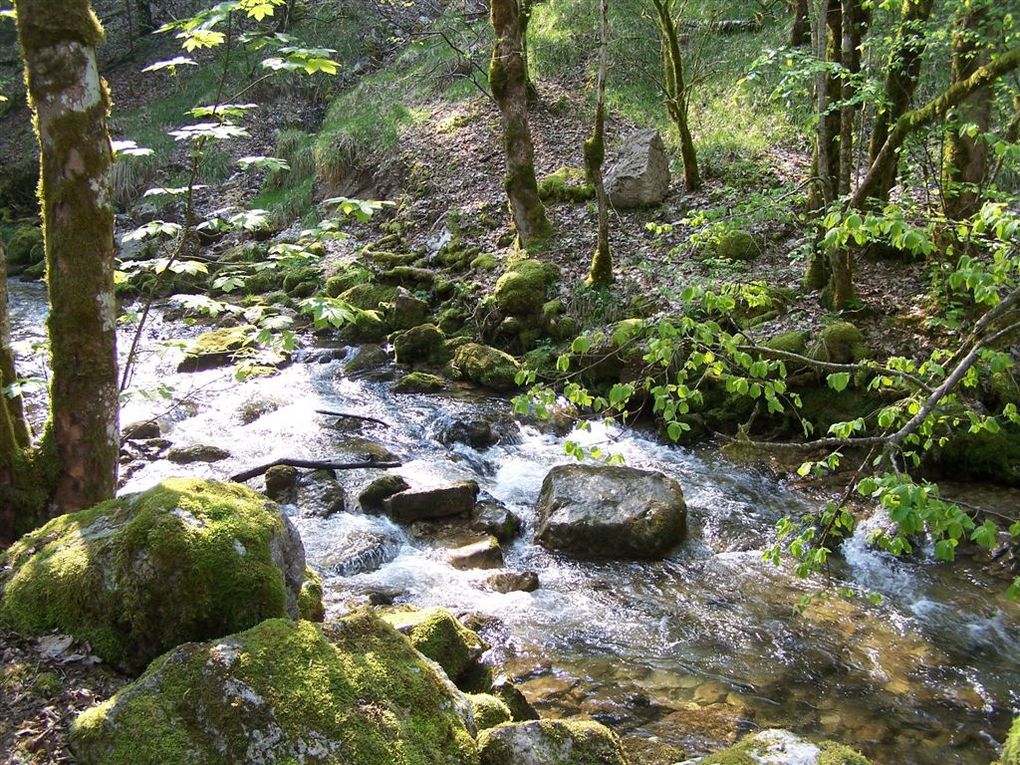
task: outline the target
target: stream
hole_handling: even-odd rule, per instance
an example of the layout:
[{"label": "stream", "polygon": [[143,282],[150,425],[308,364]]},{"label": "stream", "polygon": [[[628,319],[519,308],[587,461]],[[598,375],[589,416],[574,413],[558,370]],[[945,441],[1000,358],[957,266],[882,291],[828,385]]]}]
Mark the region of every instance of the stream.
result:
[{"label": "stream", "polygon": [[[671,743],[693,755],[749,729],[778,726],[812,737],[836,739],[861,750],[877,764],[988,764],[1020,703],[1020,606],[1005,599],[1005,584],[966,559],[947,567],[924,555],[898,561],[867,546],[864,529],[845,542],[832,570],[836,582],[881,594],[878,606],[860,599],[822,598],[800,613],[797,602],[820,585],[760,561],[778,517],[810,511],[815,502],[773,478],[729,463],[708,448],[694,450],[664,445],[649,434],[598,427],[560,436],[526,425],[505,427],[512,435],[485,450],[441,443],[439,433],[455,419],[511,420],[509,401],[464,389],[441,395],[395,395],[390,383],[348,378],[341,370],[350,348],[292,363],[273,377],[236,382],[229,367],[188,374],[175,372],[182,350],[162,341],[190,337],[204,329],[155,318],[148,327],[133,387],[157,395],[160,389],[185,402],[175,407],[160,395],[130,397],[123,406],[122,423],[157,416],[173,445],[212,444],[230,452],[229,459],[181,466],[159,458],[132,472],[122,490],[141,490],[169,475],[189,474],[218,479],[279,457],[323,459],[350,453],[355,435],[376,442],[403,459],[398,472],[415,488],[470,478],[522,518],[523,533],[504,547],[507,569],[537,571],[542,586],[535,592],[494,593],[481,585],[491,571],[457,570],[445,561],[450,538],[417,534],[382,517],[349,511],[318,519],[288,507],[303,538],[309,563],[324,575],[328,610],[336,614],[372,593],[391,593],[400,604],[439,605],[478,616],[495,658],[544,715],[589,714],[649,748]],[[662,562],[589,562],[551,553],[532,543],[534,505],[544,476],[552,466],[569,462],[562,449],[566,438],[603,445],[635,467],[659,470],[681,482],[689,508],[687,540]],[[44,336],[45,294],[42,286],[10,281],[13,330],[22,376],[44,375],[44,353],[32,345]],[[334,565],[354,542],[367,534],[391,540],[386,560],[375,570],[341,577]],[[361,469],[337,474],[353,510],[359,489],[382,472]],[[318,409],[352,412],[390,422],[389,429],[366,422],[354,433]],[[1015,508],[1017,492],[975,487],[985,501]],[[44,415],[44,390],[28,395],[29,413],[37,426]],[[967,486],[957,486],[953,495],[965,499]]]}]

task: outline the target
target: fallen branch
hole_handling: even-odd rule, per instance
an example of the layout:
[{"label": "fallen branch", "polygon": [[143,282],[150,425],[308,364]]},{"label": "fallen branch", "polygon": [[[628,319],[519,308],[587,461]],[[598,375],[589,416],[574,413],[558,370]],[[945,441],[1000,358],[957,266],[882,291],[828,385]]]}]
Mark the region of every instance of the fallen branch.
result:
[{"label": "fallen branch", "polygon": [[278,466],[290,466],[298,468],[315,469],[348,470],[357,469],[388,469],[402,466],[401,461],[391,461],[385,462],[375,461],[343,462],[295,459],[291,458],[282,458],[272,462],[232,475],[230,480],[234,482],[244,482],[267,472],[270,468]]},{"label": "fallen branch", "polygon": [[336,412],[328,410],[315,410],[315,413],[342,418],[346,418],[374,423],[386,427],[390,427],[390,424],[384,421],[372,417],[342,412]]}]

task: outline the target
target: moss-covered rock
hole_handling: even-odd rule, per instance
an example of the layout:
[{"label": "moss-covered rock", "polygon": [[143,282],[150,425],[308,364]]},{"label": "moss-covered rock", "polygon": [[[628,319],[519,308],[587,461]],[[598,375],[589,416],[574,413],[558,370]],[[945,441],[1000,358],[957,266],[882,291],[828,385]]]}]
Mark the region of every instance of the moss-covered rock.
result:
[{"label": "moss-covered rock", "polygon": [[446,387],[446,380],[439,376],[422,372],[412,372],[399,379],[394,385],[392,390],[397,393],[433,393],[443,391]]},{"label": "moss-covered rock", "polygon": [[550,204],[583,202],[594,198],[595,194],[594,187],[588,182],[584,169],[564,166],[540,179],[538,183],[539,196],[544,203]]},{"label": "moss-covered rock", "polygon": [[109,700],[82,713],[71,727],[72,747],[82,765],[208,765],[288,763],[350,763],[360,765],[477,765],[478,759],[470,725],[471,716],[469,702],[414,651],[405,639],[370,611],[361,611],[328,626],[272,618],[245,632],[208,643],[183,645],[153,663],[145,675]]},{"label": "moss-covered rock", "polygon": [[21,226],[13,235],[7,245],[7,262],[12,266],[18,266],[25,267],[42,262],[45,257],[44,240],[42,230],[36,226]]},{"label": "moss-covered rock", "polygon": [[310,621],[322,622],[326,616],[322,598],[323,592],[322,579],[316,572],[309,567],[305,568],[305,580],[302,584],[299,592],[297,602],[300,618]]},{"label": "moss-covered rock", "polygon": [[529,316],[539,313],[546,302],[549,291],[559,279],[559,270],[555,265],[532,259],[516,261],[497,281],[494,290],[495,301],[499,309],[505,313],[516,316]]},{"label": "moss-covered rock", "polygon": [[809,335],[804,331],[794,330],[782,333],[767,340],[763,345],[767,348],[789,353],[803,354],[807,346]]},{"label": "moss-covered rock", "polygon": [[869,765],[869,761],[863,756],[846,746],[833,742],[823,742],[816,744],[787,731],[779,729],[768,729],[747,737],[735,745],[701,759],[699,765],[787,765],[794,762],[800,765]]},{"label": "moss-covered rock", "polygon": [[354,358],[344,364],[344,373],[350,376],[358,376],[377,371],[389,364],[389,358],[385,350],[380,345],[368,344],[361,346]]},{"label": "moss-covered rock", "polygon": [[379,312],[375,310],[359,310],[355,311],[351,320],[342,327],[342,334],[344,338],[353,343],[378,343],[385,339],[388,334],[388,329]]},{"label": "moss-covered rock", "polygon": [[388,302],[393,299],[396,290],[394,286],[366,283],[359,283],[346,290],[339,295],[340,299],[359,309],[375,311],[379,309],[381,304]]},{"label": "moss-covered rock", "polygon": [[383,500],[393,495],[411,488],[404,478],[396,474],[387,474],[374,480],[359,493],[358,500],[360,507],[367,512],[381,512],[383,508]]},{"label": "moss-covered rock", "polygon": [[451,680],[456,681],[468,671],[486,649],[486,645],[477,634],[466,628],[446,609],[435,607],[421,610],[410,608],[397,609],[383,614],[383,618],[400,632],[408,636],[412,645],[424,655],[439,664]]},{"label": "moss-covered rock", "polygon": [[860,361],[868,357],[869,353],[862,334],[856,326],[849,322],[837,322],[823,328],[810,348],[808,355],[815,360],[826,361],[838,363],[848,363]]},{"label": "moss-covered rock", "polygon": [[185,351],[185,356],[178,366],[178,372],[194,372],[213,368],[231,363],[236,353],[251,344],[251,338],[254,328],[249,325],[223,328],[202,333],[187,344]]},{"label": "moss-covered rock", "polygon": [[404,265],[406,266],[397,266],[383,272],[379,276],[379,281],[385,284],[426,289],[436,284],[438,278],[435,272],[428,269]]},{"label": "moss-covered rock", "polygon": [[718,239],[716,246],[716,254],[720,257],[730,260],[741,261],[752,261],[761,254],[761,248],[753,236],[746,231],[738,229],[725,231]]},{"label": "moss-covered rock", "polygon": [[372,272],[358,264],[348,264],[324,281],[323,291],[330,297],[338,297],[348,290],[362,284],[370,284],[373,278]]},{"label": "moss-covered rock", "polygon": [[481,253],[470,262],[470,267],[477,270],[486,271],[493,271],[498,267],[499,263],[498,259],[491,253]]},{"label": "moss-covered rock", "polygon": [[512,720],[511,712],[503,701],[490,694],[468,694],[467,698],[471,705],[474,717],[475,728],[479,732]]},{"label": "moss-covered rock", "polygon": [[296,531],[276,505],[263,496],[237,484],[188,479],[169,479],[151,489],[99,504],[93,508],[56,518],[21,539],[0,558],[0,623],[27,634],[40,634],[54,629],[88,641],[99,657],[129,672],[138,672],[153,658],[182,642],[208,639],[250,627],[266,618],[298,615],[299,592],[305,577],[304,551]]},{"label": "moss-covered rock", "polygon": [[392,300],[384,305],[385,319],[391,330],[407,330],[426,323],[430,312],[428,302],[414,295],[402,287],[398,287]]},{"label": "moss-covered rock", "polygon": [[492,347],[475,343],[465,343],[456,350],[450,367],[459,377],[499,391],[511,390],[516,387],[515,377],[520,370],[520,366],[516,359],[508,354]]},{"label": "moss-covered rock", "polygon": [[514,721],[520,722],[530,720],[537,720],[540,716],[521,691],[504,675],[499,675],[491,681],[488,692],[500,699],[508,708]]},{"label": "moss-covered rock", "polygon": [[1014,719],[1012,726],[1004,744],[1002,753],[996,765],[1020,765],[1020,716]]},{"label": "moss-covered rock", "polygon": [[481,732],[478,738],[478,748],[482,765],[627,765],[627,761],[616,735],[609,729],[595,721],[575,720],[543,720],[523,722],[505,723]]},{"label": "moss-covered rock", "polygon": [[423,324],[400,333],[393,338],[394,351],[397,362],[403,364],[432,363],[442,363],[447,357],[445,347],[445,336],[441,330],[433,324]]}]

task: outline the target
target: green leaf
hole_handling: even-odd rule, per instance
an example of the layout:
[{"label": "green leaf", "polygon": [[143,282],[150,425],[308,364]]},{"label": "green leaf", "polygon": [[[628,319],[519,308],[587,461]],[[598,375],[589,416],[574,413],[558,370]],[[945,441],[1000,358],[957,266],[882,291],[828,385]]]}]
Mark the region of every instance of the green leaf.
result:
[{"label": "green leaf", "polygon": [[176,72],[176,67],[184,65],[193,66],[197,66],[197,62],[190,58],[179,56],[171,59],[158,61],[140,70],[144,73],[159,71],[163,69],[169,69],[173,72]]},{"label": "green leaf", "polygon": [[843,392],[847,387],[850,380],[850,373],[848,372],[831,373],[827,377],[827,383],[835,392]]}]

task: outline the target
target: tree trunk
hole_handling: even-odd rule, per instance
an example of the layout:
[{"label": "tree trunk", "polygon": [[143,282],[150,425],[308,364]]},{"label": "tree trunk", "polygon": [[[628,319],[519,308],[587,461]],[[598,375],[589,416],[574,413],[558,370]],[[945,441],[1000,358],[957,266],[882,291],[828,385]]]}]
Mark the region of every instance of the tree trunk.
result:
[{"label": "tree trunk", "polygon": [[[893,125],[910,107],[919,79],[922,56],[925,48],[924,27],[932,11],[933,0],[904,0],[900,27],[888,62],[884,91],[884,107],[876,116],[869,146],[869,166],[875,169],[875,163]],[[876,169],[879,174],[874,185],[874,196],[882,201],[887,201],[896,180],[898,157],[893,157]]]},{"label": "tree trunk", "polygon": [[663,67],[663,93],[667,110],[678,131],[684,170],[685,186],[690,190],[697,190],[701,185],[701,181],[696,152],[689,126],[689,94],[684,72],[682,52],[680,48],[673,11],[673,0],[652,0],[658,16]]},{"label": "tree trunk", "polygon": [[861,47],[864,35],[870,23],[870,12],[866,10],[862,0],[842,0],[842,27],[841,60],[848,76],[843,79],[841,87],[841,101],[839,151],[839,167],[837,195],[842,197],[850,193],[852,176],[854,171],[854,132],[861,106],[852,102],[858,92],[855,80],[861,69]]},{"label": "tree trunk", "polygon": [[532,106],[538,103],[538,92],[530,74],[529,48],[528,41],[528,31],[533,11],[533,7],[538,0],[521,0],[520,13],[521,37],[521,52],[528,106]]},{"label": "tree trunk", "polygon": [[794,0],[793,5],[793,22],[791,30],[790,43],[790,47],[799,47],[808,44],[811,38],[811,32],[809,14],[809,0]]},{"label": "tree trunk", "polygon": [[58,474],[49,512],[56,514],[74,511],[114,496],[119,448],[115,302],[113,281],[114,263],[113,216],[110,187],[111,150],[106,121],[110,103],[106,85],[97,72],[96,49],[104,34],[87,0],[18,0],[17,22],[41,159],[39,195],[42,207],[50,307],[49,328],[52,373],[50,433]]},{"label": "tree trunk", "polygon": [[[951,121],[947,134],[944,161],[943,195],[946,215],[951,219],[962,219],[972,216],[980,206],[980,187],[985,183],[988,164],[988,145],[984,137],[991,124],[994,91],[990,85],[974,91],[954,110],[956,119]],[[982,0],[974,0],[966,7],[962,7],[953,31],[952,82],[960,82],[967,79],[988,62],[989,54],[986,25],[989,19],[989,6]],[[977,125],[978,134],[973,136],[960,132],[959,127],[971,124]]]},{"label": "tree trunk", "polygon": [[592,136],[584,145],[584,155],[587,174],[595,188],[598,211],[597,243],[591,264],[587,283],[592,286],[606,286],[613,281],[612,258],[608,238],[608,202],[602,175],[602,166],[605,155],[604,125],[605,119],[605,90],[608,62],[608,0],[600,0],[600,38],[596,112]]},{"label": "tree trunk", "polygon": [[507,167],[505,185],[514,222],[522,245],[526,247],[550,237],[552,230],[538,193],[534,167],[534,152],[527,112],[526,80],[522,52],[522,32],[517,0],[491,0],[491,20],[495,38],[489,74],[490,86],[502,116],[506,162]]}]

